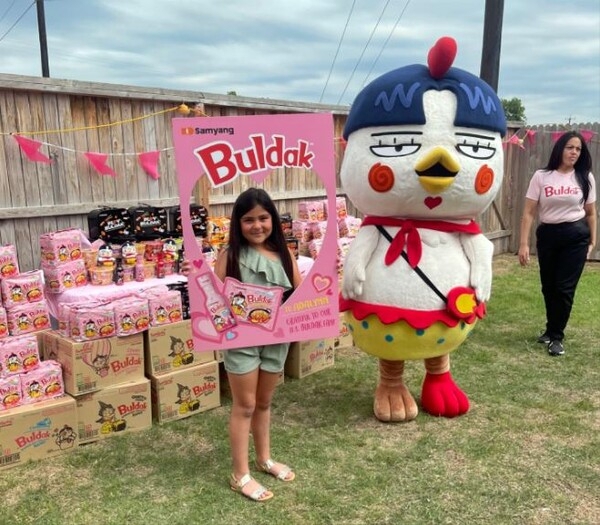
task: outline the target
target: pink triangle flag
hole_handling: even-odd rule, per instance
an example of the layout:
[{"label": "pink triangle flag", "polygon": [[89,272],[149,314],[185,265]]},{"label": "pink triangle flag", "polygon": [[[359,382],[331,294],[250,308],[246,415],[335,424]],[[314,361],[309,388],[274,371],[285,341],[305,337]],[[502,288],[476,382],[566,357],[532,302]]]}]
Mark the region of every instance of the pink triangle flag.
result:
[{"label": "pink triangle flag", "polygon": [[116,177],[116,173],[108,166],[106,165],[106,161],[108,157],[108,154],[85,152],[84,155],[89,161],[90,163],[97,172],[102,175],[106,175]]},{"label": "pink triangle flag", "polygon": [[591,130],[580,130],[580,133],[584,139],[586,143],[589,143],[596,133],[597,132],[595,132]]},{"label": "pink triangle flag", "polygon": [[16,141],[21,149],[30,160],[36,162],[41,162],[46,164],[50,164],[53,160],[37,150],[42,146],[42,142],[31,139],[15,134],[13,136]]},{"label": "pink triangle flag", "polygon": [[160,152],[158,151],[149,151],[149,152],[138,153],[138,161],[140,165],[144,170],[152,179],[157,180],[160,178],[160,174],[158,172],[158,164]]},{"label": "pink triangle flag", "polygon": [[527,130],[526,135],[526,137],[531,145],[531,146],[535,146],[536,140],[536,136],[537,132],[534,130]]},{"label": "pink triangle flag", "polygon": [[551,133],[551,139],[554,144],[564,133],[564,131],[555,131]]}]

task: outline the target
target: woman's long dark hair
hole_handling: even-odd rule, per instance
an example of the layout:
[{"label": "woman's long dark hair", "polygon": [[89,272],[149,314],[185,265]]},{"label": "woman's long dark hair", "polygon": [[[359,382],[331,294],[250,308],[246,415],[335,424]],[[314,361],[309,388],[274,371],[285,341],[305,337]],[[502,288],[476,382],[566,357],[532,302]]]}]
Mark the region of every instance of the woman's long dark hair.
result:
[{"label": "woman's long dark hair", "polygon": [[587,200],[591,186],[589,178],[589,174],[592,168],[592,162],[590,153],[584,138],[578,131],[567,131],[559,137],[554,146],[547,164],[543,169],[550,171],[556,170],[561,166],[563,152],[568,141],[576,136],[581,142],[581,153],[574,167],[577,181],[582,190],[583,196],[580,202],[585,203]]},{"label": "woman's long dark hair", "polygon": [[242,233],[241,226],[241,220],[244,215],[258,205],[265,209],[271,217],[272,223],[272,233],[266,240],[267,246],[279,256],[285,272],[292,286],[291,290],[284,295],[286,299],[294,289],[293,266],[291,258],[292,256],[285,239],[279,215],[274,203],[266,191],[259,188],[249,188],[240,194],[234,204],[230,222],[229,241],[227,256],[226,275],[241,281],[239,262],[241,250],[249,245]]}]

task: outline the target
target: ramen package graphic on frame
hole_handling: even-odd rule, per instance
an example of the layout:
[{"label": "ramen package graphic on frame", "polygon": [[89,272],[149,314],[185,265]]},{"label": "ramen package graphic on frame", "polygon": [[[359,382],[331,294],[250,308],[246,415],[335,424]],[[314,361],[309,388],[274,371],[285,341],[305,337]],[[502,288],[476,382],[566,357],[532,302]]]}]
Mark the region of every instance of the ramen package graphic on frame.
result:
[{"label": "ramen package graphic on frame", "polygon": [[246,323],[269,330],[273,329],[279,310],[283,293],[283,288],[279,287],[268,287],[243,283],[231,277],[226,277],[224,283],[224,294],[235,317],[238,322]]}]

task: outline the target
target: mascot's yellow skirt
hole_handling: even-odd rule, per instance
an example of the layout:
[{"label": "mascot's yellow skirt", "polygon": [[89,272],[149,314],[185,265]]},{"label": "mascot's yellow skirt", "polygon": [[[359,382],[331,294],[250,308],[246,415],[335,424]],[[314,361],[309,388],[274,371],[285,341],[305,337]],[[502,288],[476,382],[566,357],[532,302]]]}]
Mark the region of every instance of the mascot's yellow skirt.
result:
[{"label": "mascot's yellow skirt", "polygon": [[413,360],[431,358],[450,353],[462,344],[476,324],[476,321],[469,323],[460,320],[454,327],[449,327],[445,323],[438,321],[423,329],[416,329],[404,321],[399,321],[389,324],[383,324],[374,313],[359,321],[350,311],[345,311],[345,320],[352,335],[356,346],[367,353],[386,360]]}]

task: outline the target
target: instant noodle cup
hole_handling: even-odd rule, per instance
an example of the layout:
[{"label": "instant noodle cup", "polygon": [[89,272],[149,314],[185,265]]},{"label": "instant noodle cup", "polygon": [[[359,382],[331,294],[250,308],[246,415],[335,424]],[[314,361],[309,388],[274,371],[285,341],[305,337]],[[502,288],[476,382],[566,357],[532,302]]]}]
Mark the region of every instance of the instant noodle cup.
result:
[{"label": "instant noodle cup", "polygon": [[90,281],[91,285],[109,285],[113,283],[113,268],[95,267],[89,269]]},{"label": "instant noodle cup", "polygon": [[144,278],[147,279],[151,279],[155,277],[156,275],[156,263],[152,261],[147,261],[145,262],[144,263]]},{"label": "instant noodle cup", "polygon": [[83,260],[85,264],[85,268],[88,270],[91,268],[96,267],[97,263],[98,249],[88,248],[90,249],[82,249]]}]

